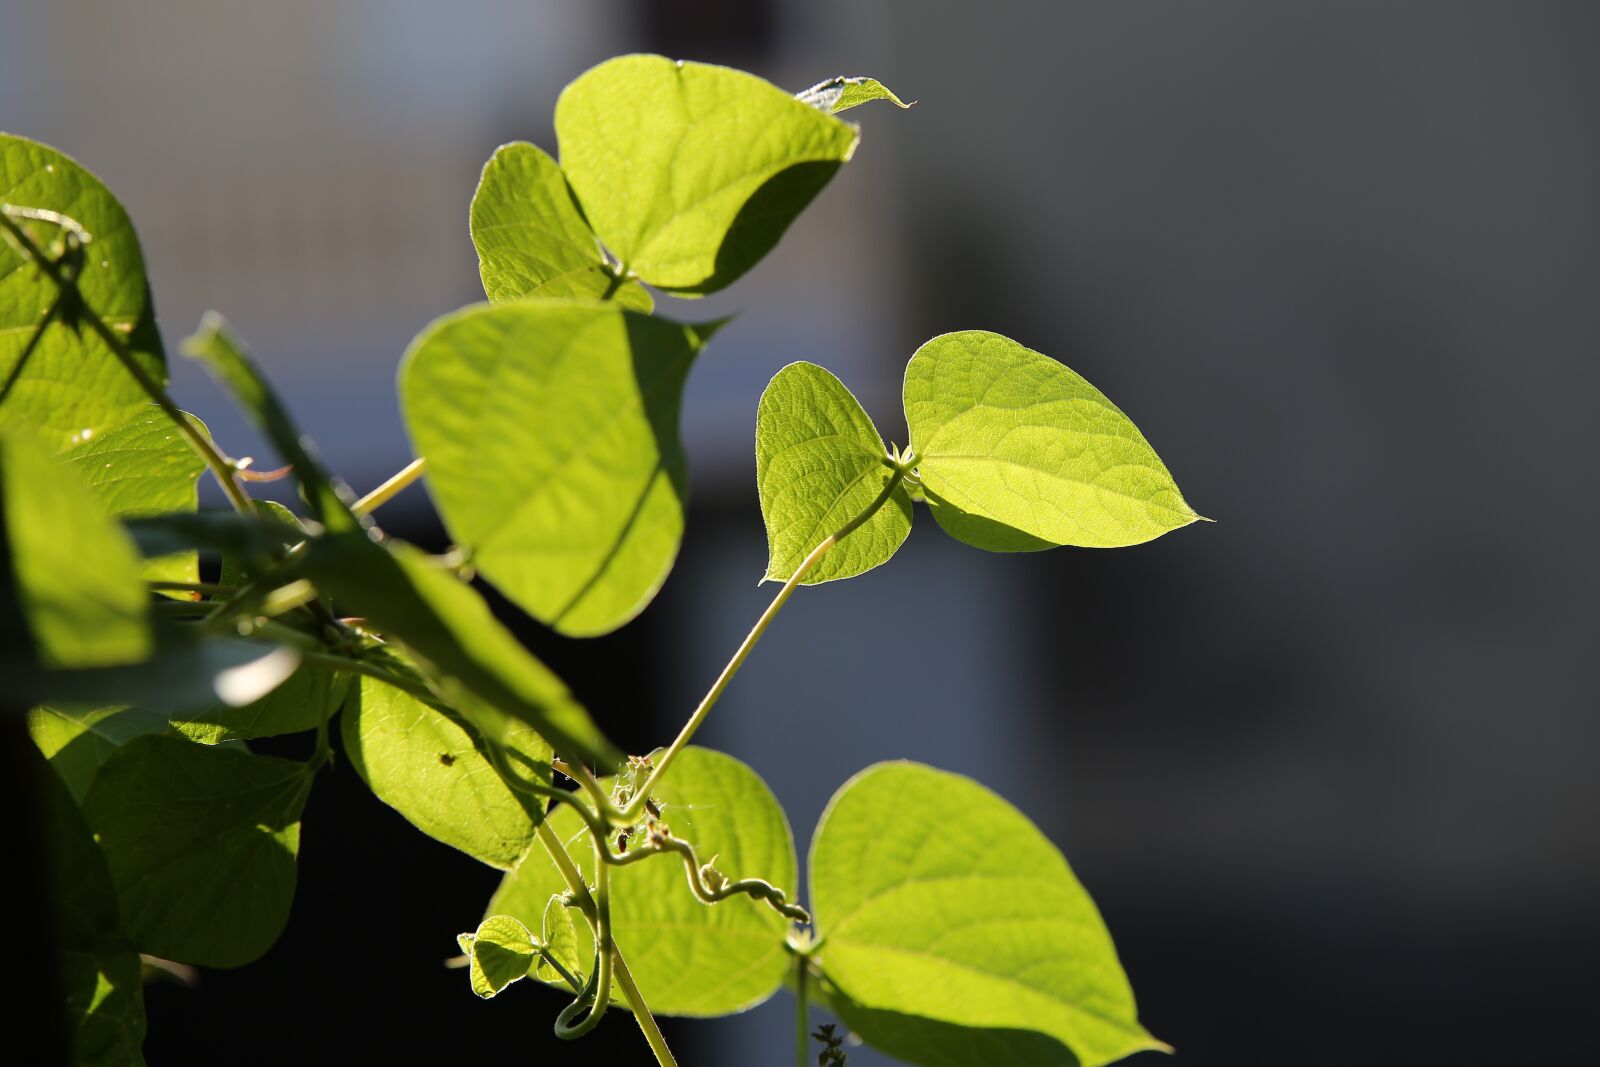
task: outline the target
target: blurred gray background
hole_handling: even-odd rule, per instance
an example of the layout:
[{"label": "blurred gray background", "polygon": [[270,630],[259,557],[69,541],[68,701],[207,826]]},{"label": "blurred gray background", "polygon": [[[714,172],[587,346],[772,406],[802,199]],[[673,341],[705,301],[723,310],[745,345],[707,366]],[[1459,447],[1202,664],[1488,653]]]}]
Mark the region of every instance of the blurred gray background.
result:
[{"label": "blurred gray background", "polygon": [[[1150,1027],[1192,1064],[1581,1063],[1594,1002],[1600,878],[1593,461],[1600,309],[1600,7],[1592,3],[1206,3],[684,2],[0,0],[0,128],[54,143],[100,174],[126,203],[141,233],[169,347],[214,306],[235,322],[336,468],[364,491],[410,458],[392,386],[407,341],[436,315],[480,298],[465,211],[482,162],[507,139],[554,145],[549,116],[560,87],[601,58],[636,49],[739,65],[793,90],[838,73],[874,74],[918,106],[862,108],[863,145],[768,260],[717,299],[661,306],[682,318],[739,311],[691,377],[685,416],[695,505],[682,557],[662,597],[612,649],[641,659],[623,680],[611,655],[532,635],[600,716],[641,749],[668,737],[768,599],[751,445],[756,396],[775,369],[799,357],[827,365],[857,391],[887,436],[904,441],[898,375],[917,344],[948,329],[992,328],[1063,360],[1097,384],[1141,425],[1198,509],[1221,520],[1134,550],[992,557],[950,542],[925,515],[892,566],[796,596],[700,737],[752,763],[787,805],[800,849],[835,786],[873,760],[908,756],[975,776],[1024,808],[1061,847],[1106,914]],[[436,974],[450,934],[475,917],[494,877],[412,834],[363,852],[398,819],[351,791],[347,811],[307,820],[304,891],[287,941],[252,976],[211,975],[198,991],[152,991],[151,1062],[280,1062],[274,1040],[339,1061],[386,1046],[516,1053],[559,1004],[538,990],[483,1005]],[[324,868],[342,906],[370,906],[374,882],[394,914],[392,981],[370,991],[359,1042],[331,1006],[294,991],[315,977]],[[787,1062],[792,1004],[786,994],[734,1022],[678,1024],[672,1038],[698,1064]],[[175,392],[236,455],[262,447],[202,376],[175,359]],[[411,490],[384,520],[423,542],[439,535],[423,491]],[[297,1008],[252,1032],[245,993]],[[643,1057],[626,1019],[610,1025],[620,1063]]]}]

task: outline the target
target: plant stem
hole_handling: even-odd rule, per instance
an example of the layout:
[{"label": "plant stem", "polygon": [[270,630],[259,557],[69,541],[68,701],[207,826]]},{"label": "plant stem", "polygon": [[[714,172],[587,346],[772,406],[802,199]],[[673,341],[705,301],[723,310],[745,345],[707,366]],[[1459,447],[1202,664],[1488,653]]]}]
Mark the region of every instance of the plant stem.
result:
[{"label": "plant stem", "polygon": [[354,504],[351,509],[357,516],[369,514],[411,485],[424,473],[426,466],[426,459],[418,457]]},{"label": "plant stem", "polygon": [[210,596],[221,595],[230,595],[238,591],[236,587],[212,583],[152,580],[145,582],[148,589],[156,591],[166,591],[189,592]]},{"label": "plant stem", "polygon": [[819,543],[801,563],[762,614],[669,747],[657,758],[647,779],[613,821],[618,825],[628,825],[636,821],[651,793],[677,756],[690,741],[770,624],[804,578],[833,546],[868,520],[888,501],[916,459],[913,455],[892,465],[893,473],[880,494],[871,504],[837,531]]},{"label": "plant stem", "polygon": [[[660,1067],[677,1067],[677,1063],[627,966],[620,948],[613,941],[612,950],[615,982],[623,993]],[[575,905],[593,927],[597,914],[594,900],[583,877],[546,819],[541,821],[536,831],[540,841],[572,893]]]},{"label": "plant stem", "polygon": [[[234,468],[213,444],[173,402],[162,387],[140,366],[125,342],[88,304],[79,299],[78,303],[90,325],[144,391],[174,423],[193,449],[202,457],[236,510],[247,515],[255,512],[253,502],[234,477]],[[9,210],[0,210],[0,224],[64,295],[70,289],[76,292],[76,284],[62,277],[56,263],[45,255],[24,229],[15,222]]]},{"label": "plant stem", "polygon": [[807,983],[808,973],[807,958],[797,952],[795,956],[797,966],[796,977],[797,1010],[796,1023],[797,1027],[796,1040],[796,1067],[806,1067],[809,1056],[809,1031],[807,993]]}]

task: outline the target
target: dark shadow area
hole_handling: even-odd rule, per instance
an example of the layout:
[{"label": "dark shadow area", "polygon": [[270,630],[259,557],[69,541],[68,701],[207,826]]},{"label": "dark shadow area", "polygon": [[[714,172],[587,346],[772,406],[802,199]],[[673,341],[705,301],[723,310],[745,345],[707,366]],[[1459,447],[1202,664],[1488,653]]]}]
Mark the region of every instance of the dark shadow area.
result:
[{"label": "dark shadow area", "polygon": [[1001,522],[971,513],[949,502],[924,486],[923,494],[930,510],[939,527],[952,537],[966,544],[980,546],[987,551],[1002,552],[1036,552],[1059,546]]}]

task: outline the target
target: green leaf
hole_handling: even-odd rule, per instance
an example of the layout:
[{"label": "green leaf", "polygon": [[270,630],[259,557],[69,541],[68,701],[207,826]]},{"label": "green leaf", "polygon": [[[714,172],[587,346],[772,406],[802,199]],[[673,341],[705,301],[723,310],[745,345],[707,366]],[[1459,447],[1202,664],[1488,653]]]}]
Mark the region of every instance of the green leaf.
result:
[{"label": "green leaf", "polygon": [[427,482],[451,537],[472,553],[472,562],[508,599],[564,634],[582,637],[605,633],[628,621],[651,600],[673,565],[684,527],[687,466],[678,432],[683,383],[709,332],[604,305],[542,302],[472,307],[434,322],[413,344],[401,365],[399,398],[417,453],[427,459]]},{"label": "green leaf", "polygon": [[[614,869],[611,876],[612,916],[616,940],[625,948],[630,969],[651,1009],[658,1014],[706,1017],[739,1012],[765,1000],[779,987],[791,961],[783,943],[789,923],[764,904],[739,895],[710,906],[698,902],[686,884],[682,860],[670,854]],[[732,757],[703,748],[685,748],[655,795],[673,833],[695,844],[702,862],[712,862],[730,878],[759,877],[788,890],[795,886],[796,859],[787,820],[765,783],[748,767]],[[531,928],[540,925],[551,897],[567,888],[546,852],[535,848],[504,880],[488,911],[513,915]],[[592,839],[579,818],[563,803],[550,812],[550,822],[580,870],[593,881]],[[579,960],[593,959],[593,937],[586,924],[576,924]]]},{"label": "green leaf", "polygon": [[904,388],[905,409],[921,481],[941,526],[958,539],[981,548],[1005,552],[1040,547],[1036,542],[1104,548],[1128,546],[1148,541],[1201,518],[1186,504],[1165,465],[1131,421],[1086,380],[1056,361],[992,332],[968,331],[937,336],[917,350],[907,367]]},{"label": "green leaf", "polygon": [[[342,721],[343,744],[350,761],[372,792],[424,833],[491,866],[509,870],[534,841],[536,824],[543,816],[544,803],[510,788],[486,756],[484,745],[468,725],[454,715],[374,678],[363,677]],[[521,754],[516,770],[546,785],[550,784],[550,748],[529,730],[519,746]]]},{"label": "green leaf", "polygon": [[[268,524],[265,528],[245,526],[252,543],[223,547],[218,580],[219,584],[238,589],[265,572],[282,559],[287,549],[306,538],[307,532],[300,519],[284,505],[274,501],[256,500],[255,505],[257,516]],[[218,517],[233,515],[248,521],[252,520],[235,512],[217,512]],[[225,595],[213,599],[227,600]],[[258,532],[261,540],[255,540]]]},{"label": "green leaf", "polygon": [[[1028,1042],[1014,1031],[1034,1031],[1061,1042],[1087,1067],[1095,1067],[1143,1049],[1164,1049],[1137,1022],[1134,1000],[1101,917],[1058,850],[1017,809],[972,780],[913,763],[882,763],[861,772],[836,793],[818,826],[809,862],[820,948],[813,958],[844,999],[862,1009],[849,1023],[865,1040],[909,1055],[910,1049],[935,1047],[942,1023],[975,1029],[968,1039],[915,1063],[1073,1062],[1067,1057],[1011,1059]],[[875,1020],[892,1024],[880,1035]],[[957,1046],[971,1053],[954,1059]]]},{"label": "green leaf", "polygon": [[479,996],[486,999],[493,997],[510,984],[526,976],[538,955],[528,928],[511,916],[497,915],[486,918],[479,926],[470,943],[470,980],[473,991]]},{"label": "green leaf", "polygon": [[117,749],[135,737],[170,732],[168,720],[163,713],[142,708],[114,706],[88,708],[40,706],[28,712],[28,730],[36,745],[65,785],[76,803],[83,801],[98,770]]},{"label": "green leaf", "polygon": [[[0,428],[25,427],[55,452],[129,421],[150,399],[93,329],[67,315],[46,316],[59,297],[55,285],[36,265],[25,263],[10,242],[0,235]],[[75,219],[93,238],[84,248],[76,289],[82,302],[125,339],[137,363],[153,381],[166,384],[165,364],[139,242],[126,212],[101,182],[73,160],[42,143],[0,133],[0,204],[56,211]],[[49,223],[16,219],[42,247],[57,244],[62,231]]]},{"label": "green leaf", "polygon": [[331,530],[348,530],[361,525],[349,509],[355,498],[344,483],[333,478],[322,463],[310,438],[300,433],[277,394],[220,313],[206,312],[196,333],[183,342],[184,354],[200,362],[234,397],[248,418],[269,438],[281,457],[292,467],[314,517]]},{"label": "green leaf", "polygon": [[[874,504],[893,474],[882,439],[858,401],[836,377],[817,365],[799,361],[779,370],[762,394],[758,408],[756,438],[757,481],[769,548],[768,580],[786,581],[816,546]],[[856,576],[891,559],[912,529],[912,500],[902,484],[871,518],[830,549],[801,583],[812,584]]]},{"label": "green leaf", "polygon": [[560,984],[565,981],[544,957],[552,958],[574,977],[582,980],[587,964],[580,958],[577,936],[571,908],[566,905],[564,894],[555,894],[547,901],[542,918],[543,953],[535,971],[536,979],[553,984]]},{"label": "green leaf", "polygon": [[242,706],[233,706],[220,701],[200,710],[173,712],[174,730],[193,741],[211,745],[230,740],[243,740],[275,736],[312,730],[335,714],[343,703],[350,686],[350,676],[321,666],[303,665],[286,680],[265,696]]},{"label": "green leaf", "polygon": [[762,79],[726,67],[677,62],[655,55],[630,55],[606,61],[580,76],[560,95],[554,115],[562,165],[589,223],[624,268],[651,285],[689,295],[713,292],[731,283],[767,253],[798,214],[852,154],[859,136],[855,127],[803,103]]},{"label": "green leaf", "polygon": [[[148,598],[133,545],[75,473],[49,456],[19,431],[0,433],[0,539],[9,543],[10,581],[14,583],[15,601],[39,664],[46,668],[97,667],[135,662],[148,656],[154,648],[148,616]],[[5,658],[24,656],[17,634],[0,653]]]},{"label": "green leaf", "polygon": [[829,114],[836,114],[872,101],[887,100],[902,109],[909,109],[915,102],[908,104],[876,79],[868,77],[839,76],[820,83],[797,94],[796,99]]},{"label": "green leaf", "polygon": [[343,605],[404,646],[446,704],[462,714],[486,741],[515,748],[524,740],[519,723],[532,727],[562,754],[607,769],[621,758],[558,677],[535,658],[494,618],[483,599],[452,572],[414,547],[394,541],[378,547],[361,531],[322,537],[312,542],[302,566],[305,574]]},{"label": "green leaf", "polygon": [[176,737],[153,735],[132,739],[112,754],[93,781],[83,811],[106,857],[125,927],[137,950],[170,960],[214,967],[236,967],[258,958],[273,944],[286,922],[294,892],[300,816],[313,776],[302,764],[221,747],[200,746]]},{"label": "green leaf", "polygon": [[144,1067],[141,1047],[146,1031],[140,959],[121,930],[116,898],[106,863],[72,797],[55,776],[41,769],[34,777],[43,792],[43,829],[50,853],[49,879],[54,886],[56,937],[61,953],[66,1011],[71,1025],[72,1063],[77,1067]]},{"label": "green leaf", "polygon": [[[197,480],[205,469],[205,463],[158,405],[151,404],[136,413],[131,420],[101,434],[93,434],[67,452],[64,459],[79,473],[105,509],[117,518],[126,519],[175,512],[195,513],[198,503]],[[192,551],[146,560],[142,573],[148,581],[198,582],[198,555]],[[201,421],[189,416],[202,433],[208,432]]]},{"label": "green leaf", "polygon": [[600,244],[580,212],[561,168],[546,152],[524,141],[500,146],[485,167],[469,210],[471,235],[479,257],[480,274],[488,300],[496,303],[521,297],[614,299],[619,305],[648,313],[655,304],[648,291],[632,280],[618,284],[601,251]]},{"label": "green leaf", "polygon": [[255,501],[260,514],[251,516],[232,511],[207,511],[195,513],[176,513],[126,520],[124,526],[142,555],[148,558],[197,549],[221,552],[225,556],[264,559],[280,554],[285,546],[305,539],[305,532],[282,506],[270,501]]}]

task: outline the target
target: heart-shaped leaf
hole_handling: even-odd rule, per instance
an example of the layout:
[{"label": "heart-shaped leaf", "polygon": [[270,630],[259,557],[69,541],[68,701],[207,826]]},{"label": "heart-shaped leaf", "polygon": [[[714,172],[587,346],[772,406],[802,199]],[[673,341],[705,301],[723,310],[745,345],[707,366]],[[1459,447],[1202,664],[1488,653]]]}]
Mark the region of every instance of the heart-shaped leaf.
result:
[{"label": "heart-shaped leaf", "polygon": [[1201,519],[1185,502],[1166,467],[1132,422],[1094,387],[1062,364],[1000,335],[984,331],[967,331],[937,336],[918,349],[907,366],[904,388],[905,413],[919,463],[918,473],[937,520],[952,536],[981,548],[1005,552],[1040,547],[1040,543],[1106,548],[1139,544]]},{"label": "heart-shaped leaf", "polygon": [[619,282],[602,254],[599,242],[579,211],[561,167],[544,151],[524,141],[500,146],[485,166],[470,208],[470,231],[479,259],[480,276],[488,299],[495,303],[524,297],[614,299],[619,305],[648,313],[654,308],[649,292],[634,281]]},{"label": "heart-shaped leaf", "polygon": [[607,61],[579,76],[560,96],[554,114],[562,167],[593,229],[625,270],[651,285],[689,295],[708,293],[729,285],[769,251],[787,227],[855,150],[858,129],[806,104],[758,77],[724,67],[670,60],[656,55],[630,55]]},{"label": "heart-shaped leaf", "polygon": [[583,637],[607,632],[629,620],[650,601],[672,567],[683,532],[687,470],[678,430],[683,383],[710,330],[683,326],[604,304],[522,301],[469,308],[439,320],[422,333],[405,356],[399,380],[402,409],[418,454],[427,459],[427,481],[451,537],[468,550],[477,569],[513,602],[563,633]]},{"label": "heart-shaped leaf", "polygon": [[464,934],[461,941],[469,956],[471,987],[476,994],[485,999],[492,998],[509,985],[527,975],[538,954],[528,929],[516,919],[505,915],[496,915],[484,919],[468,943]]},{"label": "heart-shaped leaf", "polygon": [[[911,763],[883,763],[865,770],[843,786],[824,812],[813,841],[810,862],[813,901],[821,945],[813,958],[839,996],[841,1013],[864,1040],[926,1064],[1055,1063],[1094,1067],[1144,1049],[1164,1049],[1137,1022],[1134,1000],[1101,917],[1059,852],[1017,809],[971,779]],[[1055,1055],[1037,1055],[1047,1044],[1026,1036],[1031,1031],[1066,1046]],[[959,1039],[952,1039],[953,1027],[969,1028]],[[1022,1049],[1033,1050],[1020,1060],[1011,1057]]]},{"label": "heart-shaped leaf", "polygon": [[[758,406],[756,444],[758,489],[768,537],[769,563],[765,579],[787,581],[814,548],[876,502],[893,474],[882,439],[858,401],[834,375],[812,363],[798,362],[781,369],[763,392]],[[902,484],[872,517],[828,550],[801,582],[811,584],[852,577],[889,560],[911,531],[913,502]]]}]

